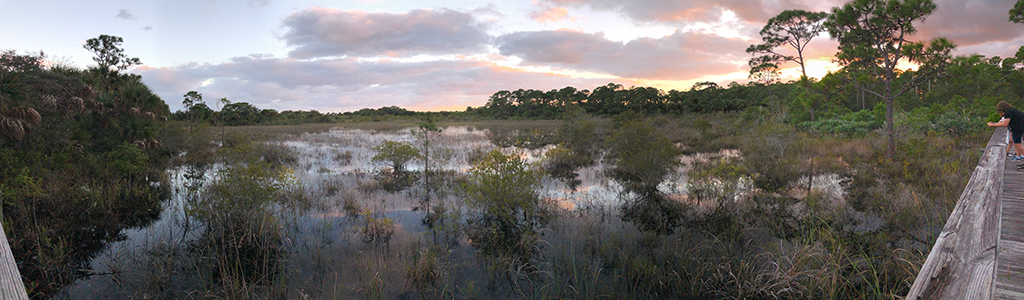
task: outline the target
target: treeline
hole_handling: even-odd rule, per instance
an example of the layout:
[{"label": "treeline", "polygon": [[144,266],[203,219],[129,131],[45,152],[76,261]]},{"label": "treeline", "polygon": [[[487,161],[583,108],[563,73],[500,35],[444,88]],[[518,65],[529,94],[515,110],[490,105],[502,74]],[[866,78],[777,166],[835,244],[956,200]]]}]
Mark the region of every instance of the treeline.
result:
[{"label": "treeline", "polygon": [[[651,87],[636,87],[626,88],[620,84],[612,83],[597,87],[592,90],[569,87],[547,91],[530,89],[510,91],[505,90],[494,93],[483,107],[471,111],[488,118],[503,119],[549,119],[558,118],[568,106],[576,106],[582,108],[588,113],[597,115],[612,116],[628,111],[643,113],[700,113],[742,110],[754,106],[765,106],[768,102],[769,89],[765,85],[754,83],[743,85],[733,82],[724,88],[713,82],[696,83],[689,91],[672,90],[667,92]],[[775,95],[791,88],[791,84],[772,87]]]},{"label": "treeline", "polygon": [[[780,116],[782,121],[823,133],[856,134],[880,127],[885,121],[885,107],[882,99],[854,88],[855,84],[872,85],[842,77],[850,74],[832,73],[820,80],[813,78],[769,85],[753,81],[743,84],[733,82],[724,87],[711,82],[702,82],[685,91],[673,90],[665,91],[649,87],[626,87],[612,83],[589,90],[570,87],[545,91],[530,89],[495,92],[483,107],[466,109],[471,113],[485,118],[504,119],[558,119],[567,107],[578,107],[593,115],[614,116],[629,111],[646,114],[674,114],[679,115],[699,113],[732,112],[738,115],[765,113]],[[1024,50],[1015,57],[1005,58],[975,55],[952,58],[942,74],[895,99],[896,109],[907,117],[906,122],[913,126],[931,126],[940,131],[959,131],[973,127],[993,113],[995,102],[1004,101],[1024,105],[1020,100],[1024,95],[1024,75],[1020,62],[1024,60]],[[905,70],[896,82],[911,80],[916,75],[914,70]],[[882,84],[875,82],[871,88],[882,89]]]},{"label": "treeline", "polygon": [[377,109],[367,108],[352,112],[335,113],[331,112],[322,113],[316,110],[303,111],[264,109],[259,108],[247,102],[232,102],[225,98],[217,100],[219,104],[223,104],[221,110],[215,110],[202,100],[202,95],[194,91],[190,91],[185,97],[186,109],[182,111],[177,111],[171,114],[171,120],[177,120],[204,123],[211,125],[242,126],[247,125],[289,125],[309,123],[332,123],[355,119],[364,119],[368,121],[382,121],[385,117],[418,116],[432,113],[410,111],[396,106],[388,106]]}]

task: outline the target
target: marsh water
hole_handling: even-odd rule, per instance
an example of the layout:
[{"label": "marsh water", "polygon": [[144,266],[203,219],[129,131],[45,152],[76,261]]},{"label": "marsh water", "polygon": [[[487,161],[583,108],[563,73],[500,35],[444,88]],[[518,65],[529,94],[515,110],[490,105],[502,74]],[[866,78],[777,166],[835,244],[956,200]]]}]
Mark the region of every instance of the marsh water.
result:
[{"label": "marsh water", "polygon": [[[458,217],[452,222],[431,222],[428,205],[447,207],[446,217],[467,209],[458,192],[442,187],[426,191],[419,182],[390,193],[381,187],[374,175],[385,166],[373,162],[374,147],[386,140],[422,145],[423,139],[414,128],[383,130],[336,128],[326,132],[290,136],[272,144],[291,153],[295,160],[287,164],[294,179],[292,188],[305,204],[299,209],[275,206],[275,215],[282,232],[280,261],[259,285],[231,287],[241,294],[225,294],[212,287],[221,275],[195,274],[204,260],[196,254],[194,242],[204,233],[203,224],[193,220],[187,208],[188,186],[210,185],[222,165],[215,165],[199,172],[182,165],[168,171],[174,191],[157,221],[147,227],[125,230],[124,240],[110,244],[90,262],[89,275],[67,287],[55,299],[182,298],[237,297],[305,299],[398,298],[515,298],[559,295],[577,298],[600,292],[602,282],[623,283],[642,274],[614,271],[613,260],[630,252],[616,248],[681,246],[706,237],[677,234],[670,238],[643,233],[618,217],[620,205],[631,196],[606,175],[606,166],[601,162],[578,171],[581,184],[575,189],[547,176],[542,179],[541,198],[557,212],[540,230],[537,255],[526,259],[532,262],[527,270],[499,270],[479,257],[466,235],[460,233]],[[495,149],[524,158],[527,163],[539,164],[552,145],[506,142],[509,136],[526,135],[525,131],[498,132],[469,126],[452,126],[430,137],[429,169],[444,175],[447,186],[457,185],[457,177],[471,169],[476,156]],[[672,199],[683,199],[687,191],[686,163],[658,188]],[[822,177],[815,187],[841,198],[841,188]],[[651,285],[635,285],[637,295],[659,295],[661,289],[678,289]],[[629,263],[654,271],[660,263],[654,254],[645,260]],[[410,171],[421,172],[425,167],[423,160],[414,160],[407,165]],[[773,238],[752,236],[749,240],[772,244]],[[659,251],[690,253],[696,249],[664,249]],[[729,156],[736,153],[725,152],[705,155]]]}]

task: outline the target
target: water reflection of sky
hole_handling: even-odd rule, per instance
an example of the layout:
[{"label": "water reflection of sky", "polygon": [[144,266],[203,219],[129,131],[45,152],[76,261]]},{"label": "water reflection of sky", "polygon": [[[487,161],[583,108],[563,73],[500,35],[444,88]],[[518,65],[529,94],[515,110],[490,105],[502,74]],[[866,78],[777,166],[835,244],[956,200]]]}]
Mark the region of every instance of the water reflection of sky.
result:
[{"label": "water reflection of sky", "polygon": [[[365,282],[366,278],[343,272],[326,279],[323,270],[344,270],[364,268],[376,264],[394,264],[383,257],[367,257],[370,245],[363,244],[359,237],[361,226],[359,219],[347,215],[343,207],[347,196],[376,218],[390,219],[396,226],[390,245],[411,245],[419,243],[434,233],[423,224],[424,212],[418,208],[424,192],[415,186],[406,191],[391,193],[361,188],[374,183],[373,174],[379,167],[370,161],[376,153],[372,148],[386,140],[408,142],[421,147],[423,140],[414,133],[414,128],[394,130],[335,129],[327,132],[304,134],[281,144],[294,152],[297,160],[293,173],[312,203],[311,209],[287,222],[289,262],[295,277],[308,280],[289,282],[289,289],[304,290],[312,278],[341,285],[333,294],[323,292],[322,296],[348,297],[357,296],[352,282]],[[183,206],[186,168],[169,169],[174,193],[165,205],[160,219],[147,228],[124,230],[125,241],[113,243],[91,262],[90,269],[99,272],[122,272],[122,276],[90,276],[66,288],[62,297],[82,299],[115,299],[124,297],[124,279],[147,274],[144,257],[154,245],[195,239],[202,231],[198,223],[185,217]],[[431,136],[431,168],[462,173],[471,168],[470,158],[473,154],[498,149],[508,154],[519,153],[530,163],[539,164],[544,155],[552,146],[535,149],[501,148],[490,142],[487,129],[458,126],[445,128],[441,133]],[[596,165],[578,170],[581,183],[575,191],[558,180],[546,177],[542,181],[541,197],[551,200],[558,208],[569,210],[582,208],[616,206],[623,201],[622,187],[606,176],[607,165],[599,160]],[[687,186],[683,167],[695,158],[683,157],[684,166],[658,188],[673,196],[685,194]],[[475,254],[464,241],[451,252],[455,260],[472,260]],[[434,202],[458,209],[465,204],[453,195],[437,196]],[[421,160],[408,163],[408,169],[419,171],[424,168]],[[384,274],[387,279],[401,282],[404,278],[394,274]],[[457,276],[477,276],[480,270],[469,270]],[[214,172],[210,170],[203,180],[209,184]],[[838,181],[824,176],[816,179]],[[829,189],[828,183],[822,182],[823,188]],[[739,155],[734,152],[720,155]]]},{"label": "water reflection of sky", "polygon": [[[296,151],[299,165],[296,169],[296,177],[307,186],[315,185],[327,177],[341,174],[348,175],[371,174],[382,166],[376,165],[371,161],[376,152],[372,149],[386,140],[412,143],[422,151],[423,140],[415,134],[415,128],[395,130],[370,130],[337,128],[325,133],[306,134],[283,143]],[[431,136],[431,167],[440,170],[463,172],[471,168],[470,157],[475,152],[484,152],[499,148],[506,154],[520,154],[529,163],[539,164],[552,145],[530,150],[512,147],[501,148],[493,144],[488,138],[488,130],[462,126],[446,127],[441,133]],[[580,198],[601,201],[605,204],[613,204],[618,198],[622,188],[605,176],[605,164],[600,163],[578,171],[581,184],[574,192],[558,180],[547,178],[543,180],[542,196],[559,201],[559,207],[570,208],[577,206],[573,200]],[[685,187],[685,178],[677,176],[662,184],[661,188],[669,192],[678,192]],[[408,162],[407,168],[416,171],[422,171],[424,167],[422,160]],[[356,176],[346,176],[349,180],[346,184],[350,186],[358,185]]]}]

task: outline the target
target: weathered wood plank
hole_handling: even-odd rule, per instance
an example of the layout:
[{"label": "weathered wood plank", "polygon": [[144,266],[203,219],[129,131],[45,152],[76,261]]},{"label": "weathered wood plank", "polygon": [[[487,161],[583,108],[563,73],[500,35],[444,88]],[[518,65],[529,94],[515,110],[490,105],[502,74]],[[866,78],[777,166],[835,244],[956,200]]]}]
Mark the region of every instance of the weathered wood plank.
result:
[{"label": "weathered wood plank", "polygon": [[996,129],[989,141],[981,158],[965,189],[939,235],[908,294],[906,299],[992,299],[993,281],[995,276],[996,252],[999,237],[1000,199],[1003,189],[1003,175],[1006,164],[1005,151],[1006,147],[1005,138],[1006,130]]},{"label": "weathered wood plank", "polygon": [[0,299],[28,299],[27,293],[15,261],[5,233],[0,223]]},{"label": "weathered wood plank", "polygon": [[1024,243],[1002,240],[1000,242],[997,266],[997,274],[993,299],[1024,299],[1024,264]]},{"label": "weathered wood plank", "polygon": [[993,294],[993,299],[1024,299],[1024,196],[1024,172],[1017,171],[1014,164],[1008,164],[1004,169],[1004,184],[1003,196],[1001,200],[1001,208],[1000,237],[997,250],[996,275]]}]

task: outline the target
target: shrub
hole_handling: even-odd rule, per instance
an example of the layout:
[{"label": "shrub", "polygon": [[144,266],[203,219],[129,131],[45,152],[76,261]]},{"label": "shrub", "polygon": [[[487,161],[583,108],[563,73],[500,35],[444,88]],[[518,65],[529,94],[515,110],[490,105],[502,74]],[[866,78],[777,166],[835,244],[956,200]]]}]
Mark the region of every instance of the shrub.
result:
[{"label": "shrub", "polygon": [[401,173],[405,171],[405,164],[414,159],[420,158],[421,156],[420,152],[409,142],[400,142],[385,140],[379,145],[374,147],[373,149],[378,152],[371,160],[375,163],[388,163],[391,169],[395,173]]},{"label": "shrub", "polygon": [[540,186],[540,175],[518,155],[506,155],[497,150],[493,150],[471,169],[465,188],[467,200],[476,213],[468,219],[468,234],[473,244],[482,254],[493,257],[510,257],[529,258],[534,252],[534,244],[539,236],[536,231],[543,221],[540,202],[537,192]]},{"label": "shrub", "polygon": [[639,193],[653,193],[660,184],[681,164],[677,157],[681,152],[674,146],[670,140],[648,123],[640,120],[624,121],[616,128],[612,132],[606,143],[608,150],[607,158],[614,166],[610,171],[610,176],[624,186],[627,191]]}]

